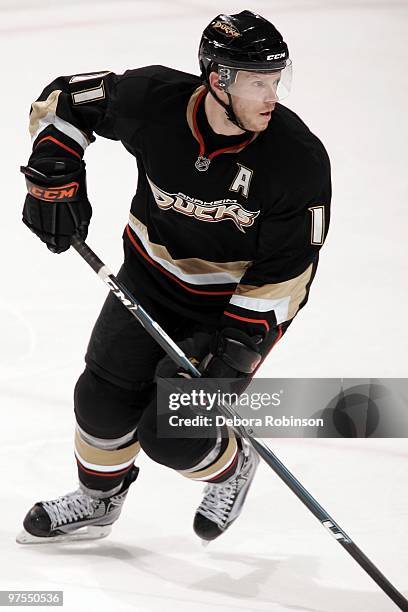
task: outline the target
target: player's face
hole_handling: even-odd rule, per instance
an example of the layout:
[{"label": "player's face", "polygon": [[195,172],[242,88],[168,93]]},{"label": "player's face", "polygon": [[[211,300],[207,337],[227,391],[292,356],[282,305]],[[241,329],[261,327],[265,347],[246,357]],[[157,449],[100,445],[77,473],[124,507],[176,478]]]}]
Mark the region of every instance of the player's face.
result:
[{"label": "player's face", "polygon": [[230,88],[234,111],[239,121],[247,130],[254,131],[262,131],[267,128],[277,101],[277,90],[280,78],[280,72],[270,74],[266,74],[240,71],[232,88]]}]

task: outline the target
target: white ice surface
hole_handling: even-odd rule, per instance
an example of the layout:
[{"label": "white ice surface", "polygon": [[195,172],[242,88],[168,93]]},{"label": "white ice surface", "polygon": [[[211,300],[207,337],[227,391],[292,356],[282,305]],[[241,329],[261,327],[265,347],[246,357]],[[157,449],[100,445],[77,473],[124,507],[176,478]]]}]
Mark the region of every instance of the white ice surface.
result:
[{"label": "white ice surface", "polygon": [[[0,0],[1,119],[1,207],[0,380],[2,427],[1,460],[0,589],[64,589],[66,610],[117,610],[198,612],[239,610],[281,612],[393,611],[395,607],[268,468],[262,464],[242,518],[224,537],[203,550],[191,530],[193,512],[200,499],[201,488],[142,457],[140,478],[133,486],[123,514],[108,540],[90,544],[19,548],[13,541],[26,511],[35,500],[51,498],[76,487],[72,442],[72,389],[79,374],[90,330],[106,294],[105,288],[74,252],[54,257],[24,227],[19,219],[25,188],[17,167],[26,161],[30,148],[27,127],[28,107],[47,83],[57,75],[107,69],[118,71],[157,62],[196,73],[196,49],[202,28],[215,14],[250,8],[270,18],[284,34],[291,48],[295,68],[293,92],[288,103],[322,139],[330,153],[333,169],[333,222],[308,304],[261,370],[261,376],[406,377],[407,333],[407,209],[408,6],[405,1],[297,0],[215,2],[79,1],[68,3]],[[407,445],[405,440],[278,440],[270,442],[277,454],[396,586],[408,593],[407,478]],[[121,235],[137,179],[134,161],[119,144],[99,139],[87,152],[89,195],[95,209],[88,241],[112,269],[121,263]]]}]

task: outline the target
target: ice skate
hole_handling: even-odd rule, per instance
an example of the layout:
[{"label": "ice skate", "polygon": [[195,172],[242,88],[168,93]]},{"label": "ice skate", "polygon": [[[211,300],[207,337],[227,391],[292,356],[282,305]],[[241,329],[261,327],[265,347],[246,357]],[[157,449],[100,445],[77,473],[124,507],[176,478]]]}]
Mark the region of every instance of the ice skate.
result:
[{"label": "ice skate", "polygon": [[91,497],[81,487],[75,491],[52,500],[39,502],[34,505],[27,514],[23,522],[24,530],[17,536],[16,541],[21,544],[30,544],[99,539],[105,537],[110,533],[112,524],[118,519],[130,485],[138,476],[139,468],[133,467],[126,477],[119,491],[112,495],[105,497]]},{"label": "ice skate", "polygon": [[195,532],[202,540],[204,546],[226,531],[239,516],[259,463],[259,457],[254,450],[245,440],[241,440],[242,446],[239,457],[239,466],[236,474],[230,480],[217,484],[208,484],[204,490],[204,497],[195,515],[193,527]]}]

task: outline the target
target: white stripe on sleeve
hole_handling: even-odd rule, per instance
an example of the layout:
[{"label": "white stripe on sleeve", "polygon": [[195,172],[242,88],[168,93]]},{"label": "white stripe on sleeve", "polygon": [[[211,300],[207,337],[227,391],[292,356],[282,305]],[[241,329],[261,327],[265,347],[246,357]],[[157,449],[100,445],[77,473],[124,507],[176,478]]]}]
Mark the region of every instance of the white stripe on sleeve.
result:
[{"label": "white stripe on sleeve", "polygon": [[250,310],[260,312],[274,311],[278,325],[288,319],[288,311],[290,299],[290,296],[276,299],[266,299],[251,297],[240,295],[233,295],[230,300],[230,304]]}]

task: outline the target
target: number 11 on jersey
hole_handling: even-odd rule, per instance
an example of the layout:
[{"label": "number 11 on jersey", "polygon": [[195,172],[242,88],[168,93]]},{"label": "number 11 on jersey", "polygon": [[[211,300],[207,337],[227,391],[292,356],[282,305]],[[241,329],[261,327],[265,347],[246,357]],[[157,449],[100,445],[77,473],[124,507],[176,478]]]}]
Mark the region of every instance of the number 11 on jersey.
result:
[{"label": "number 11 on jersey", "polygon": [[311,234],[311,244],[318,245],[322,245],[324,240],[325,229],[324,206],[316,206],[308,208],[312,215]]}]

